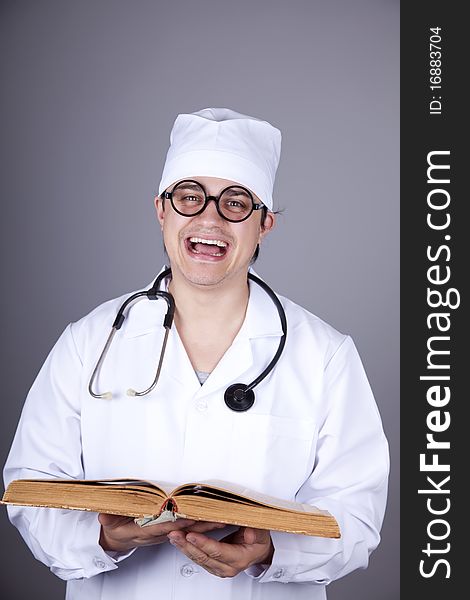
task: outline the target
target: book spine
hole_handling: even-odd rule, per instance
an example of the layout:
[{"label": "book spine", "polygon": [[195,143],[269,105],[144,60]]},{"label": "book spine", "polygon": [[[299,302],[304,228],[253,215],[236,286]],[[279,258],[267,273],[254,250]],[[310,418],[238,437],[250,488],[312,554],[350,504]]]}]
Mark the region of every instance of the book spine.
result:
[{"label": "book spine", "polygon": [[178,508],[175,499],[170,497],[166,499],[166,500],[163,504],[160,510],[160,514],[165,511],[168,511],[174,514],[178,512]]}]

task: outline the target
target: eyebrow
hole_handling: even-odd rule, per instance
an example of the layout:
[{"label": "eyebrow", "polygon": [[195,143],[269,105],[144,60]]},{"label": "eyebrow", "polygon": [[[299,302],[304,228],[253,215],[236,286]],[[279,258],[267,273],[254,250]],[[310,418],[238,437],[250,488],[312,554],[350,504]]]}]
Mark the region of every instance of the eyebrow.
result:
[{"label": "eyebrow", "polygon": [[230,195],[238,195],[243,193],[244,194],[248,196],[249,196],[249,192],[245,188],[239,187],[235,188],[237,189],[230,188],[224,192]]},{"label": "eyebrow", "polygon": [[[243,194],[250,198],[250,193],[246,189],[241,186],[231,186],[223,193],[232,196]],[[210,195],[200,183],[192,182],[187,182],[182,185],[178,185],[178,189],[191,190],[199,190],[202,188],[206,193],[206,195]]]},{"label": "eyebrow", "polygon": [[181,189],[200,189],[202,186],[199,184],[193,183],[189,183],[189,182],[182,185],[178,185],[178,188]]}]

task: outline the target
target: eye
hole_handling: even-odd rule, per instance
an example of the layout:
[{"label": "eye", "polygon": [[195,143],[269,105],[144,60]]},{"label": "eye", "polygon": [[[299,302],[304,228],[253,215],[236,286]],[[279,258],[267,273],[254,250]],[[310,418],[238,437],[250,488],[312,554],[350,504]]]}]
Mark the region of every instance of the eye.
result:
[{"label": "eye", "polygon": [[249,202],[247,198],[243,196],[237,196],[235,197],[227,197],[222,199],[222,205],[223,209],[227,210],[227,211],[239,213],[248,211],[250,206]]},{"label": "eye", "polygon": [[224,210],[229,212],[238,214],[242,213],[249,212],[252,204],[251,198],[245,190],[238,188],[231,188],[226,190],[221,199],[221,204]]},{"label": "eye", "polygon": [[200,204],[204,202],[204,194],[187,190],[179,189],[174,192],[173,197],[176,202],[188,205],[193,204]]},{"label": "eye", "polygon": [[199,202],[201,201],[201,197],[193,195],[188,195],[190,194],[183,196],[182,199],[185,202],[191,203],[195,202]]}]

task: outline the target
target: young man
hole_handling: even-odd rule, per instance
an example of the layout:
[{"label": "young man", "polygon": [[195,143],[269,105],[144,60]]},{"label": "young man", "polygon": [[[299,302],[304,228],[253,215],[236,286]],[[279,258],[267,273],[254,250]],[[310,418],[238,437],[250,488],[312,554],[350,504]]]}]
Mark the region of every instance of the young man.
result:
[{"label": "young man", "polygon": [[339,522],[342,538],[335,540],[183,520],[140,528],[129,518],[53,509],[9,508],[10,516],[35,555],[67,582],[67,598],[127,600],[158,596],[177,600],[213,597],[239,599],[324,599],[328,582],[367,565],[370,552],[377,546],[385,506],[388,470],[388,449],[375,403],[353,341],[292,302],[281,297],[287,320],[287,341],[276,365],[253,390],[255,395],[243,411],[224,401],[226,388],[237,382],[252,383],[275,357],[284,331],[278,310],[267,293],[246,277],[261,242],[274,225],[272,190],[280,153],[281,133],[269,123],[225,109],[205,109],[196,113],[177,116],[155,206],[171,268],[161,285],[174,296],[176,311],[157,385],[145,395],[125,394],[130,384],[140,391],[148,388],[163,340],[162,321],[167,307],[161,302],[141,302],[130,307],[128,316],[91,384],[90,379],[122,298],[105,303],[82,320],[68,326],[48,358],[30,392],[5,469],[5,482],[18,478],[47,476],[96,479],[127,476],[182,482],[213,478],[228,480],[274,496],[313,504],[332,513]]}]

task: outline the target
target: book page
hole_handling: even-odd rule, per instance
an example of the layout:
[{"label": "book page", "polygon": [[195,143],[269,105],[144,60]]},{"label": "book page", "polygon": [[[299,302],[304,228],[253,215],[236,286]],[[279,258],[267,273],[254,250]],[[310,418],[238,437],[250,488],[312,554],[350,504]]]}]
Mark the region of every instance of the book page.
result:
[{"label": "book page", "polygon": [[314,514],[322,514],[329,515],[328,511],[322,510],[307,504],[299,503],[278,498],[258,492],[238,484],[215,479],[203,480],[197,483],[185,484],[175,489],[173,495],[195,495],[208,492],[223,497],[225,492],[234,495],[235,500],[239,498],[246,503],[246,500],[270,507],[280,508],[291,511],[304,512]]},{"label": "book page", "polygon": [[83,480],[50,478],[52,479],[35,479],[21,480],[25,482],[45,482],[53,484],[63,483],[89,487],[111,487],[133,489],[156,493],[161,496],[167,497],[178,496],[188,496],[207,495],[227,501],[238,502],[245,504],[256,504],[290,511],[329,515],[328,511],[318,509],[310,505],[278,498],[253,490],[238,484],[217,479],[209,479],[196,482],[183,484],[176,487],[174,483],[162,481],[125,478],[119,478],[96,480]]},{"label": "book page", "polygon": [[98,480],[93,483],[108,485],[122,485],[123,487],[154,488],[163,492],[165,496],[169,497],[172,495],[175,488],[175,484],[171,482],[150,480],[133,479],[105,480]]},{"label": "book page", "polygon": [[25,479],[20,481],[27,482],[42,482],[54,484],[74,484],[78,486],[93,486],[97,487],[102,486],[112,486],[126,488],[130,488],[134,487],[141,488],[154,489],[164,496],[170,496],[175,488],[175,484],[170,482],[160,481],[146,480],[131,478],[94,479],[82,479],[60,478],[36,478],[32,479]]}]

